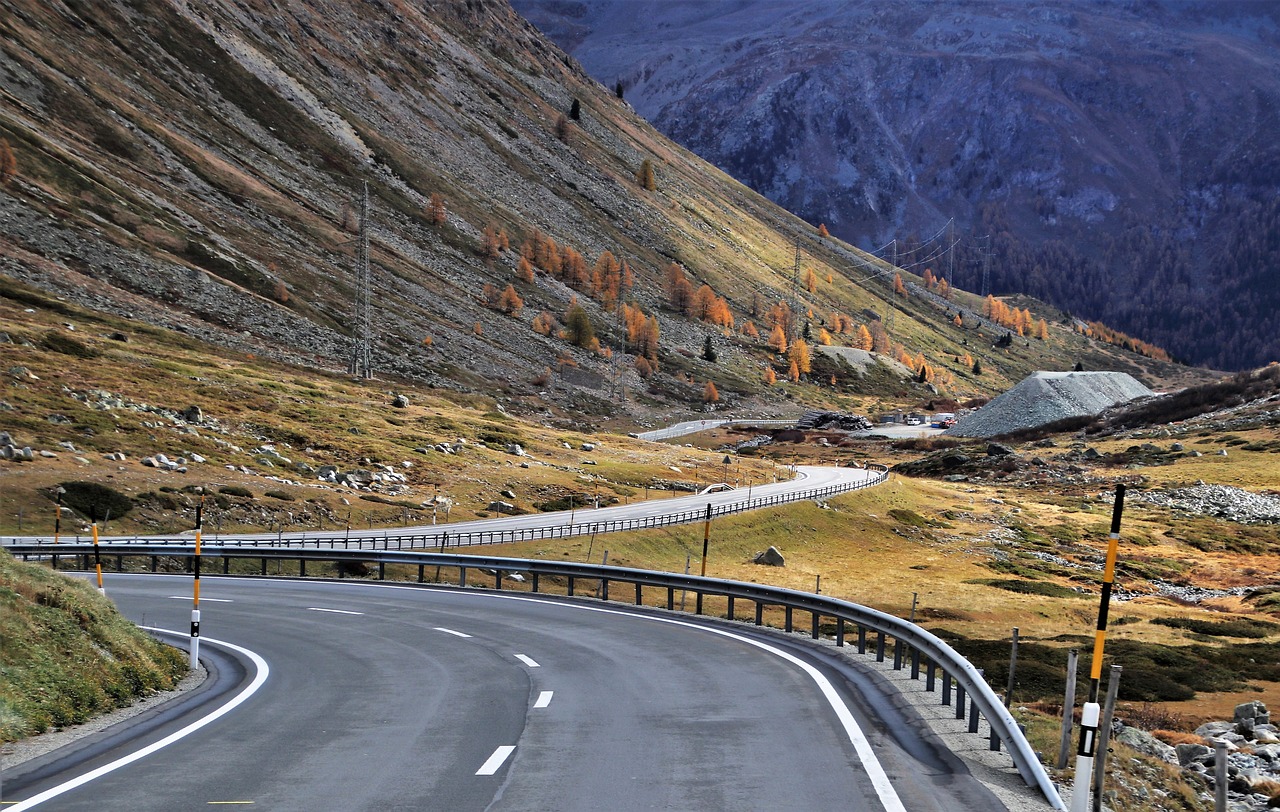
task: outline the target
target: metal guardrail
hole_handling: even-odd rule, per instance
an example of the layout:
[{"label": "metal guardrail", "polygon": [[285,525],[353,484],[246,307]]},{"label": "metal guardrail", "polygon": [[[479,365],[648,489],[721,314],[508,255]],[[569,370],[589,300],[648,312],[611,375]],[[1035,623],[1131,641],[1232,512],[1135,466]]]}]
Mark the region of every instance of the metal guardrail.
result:
[{"label": "metal guardrail", "polygon": [[[443,552],[450,548],[563,538],[592,534],[641,530],[703,521],[708,517],[705,507],[667,514],[630,519],[577,522],[526,528],[453,532],[434,528],[428,532],[407,532],[392,530],[315,533],[237,534],[206,534],[207,541],[257,547],[314,547],[379,550],[434,549]],[[869,464],[868,469],[876,473],[863,480],[780,494],[762,496],[710,507],[712,518],[788,503],[823,499],[883,483],[888,477],[888,469],[883,465]],[[190,545],[193,536],[185,534],[103,539],[105,544]],[[52,547],[52,539],[12,537],[0,541],[0,546],[10,547],[34,543]]]},{"label": "metal guardrail", "polygon": [[[938,637],[912,623],[874,609],[834,598],[776,587],[713,578],[611,566],[472,555],[382,550],[225,546],[209,541],[202,546],[202,560],[222,558],[224,574],[232,558],[261,559],[261,575],[267,575],[267,560],[298,560],[300,577],[306,577],[306,561],[376,562],[378,580],[385,579],[387,564],[417,566],[417,583],[425,583],[426,567],[458,569],[458,586],[468,587],[468,571],[492,575],[494,589],[503,590],[504,576],[520,573],[533,593],[539,592],[544,580],[559,579],[567,586],[567,595],[582,594],[580,580],[592,581],[591,594],[609,602],[611,583],[632,585],[635,605],[642,605],[644,588],[666,589],[666,608],[674,611],[676,590],[695,594],[695,614],[703,614],[705,595],[727,598],[727,619],[739,619],[736,602],[744,600],[754,603],[754,624],[763,626],[763,613],[766,606],[781,606],[785,611],[785,632],[793,631],[795,610],[810,614],[812,638],[818,638],[821,618],[834,618],[836,646],[846,646],[848,634],[854,634],[860,655],[873,648],[877,661],[885,661],[891,640],[894,670],[910,667],[911,679],[925,678],[925,691],[935,692],[941,675],[941,704],[955,706],[955,719],[968,719],[968,732],[978,734],[980,717],[988,720],[990,748],[997,751],[1003,742],[1026,785],[1038,788],[1054,810],[1067,809],[1015,720],[978,669]],[[194,545],[180,546],[168,544],[26,544],[9,547],[14,556],[48,558],[81,556],[86,570],[92,556],[114,558],[120,571],[125,557],[149,557],[153,573],[161,557],[193,558]]]},{"label": "metal guardrail", "polygon": [[768,426],[777,427],[790,427],[795,425],[796,419],[788,419],[715,418],[695,421],[689,421],[660,429],[651,430],[634,434],[636,438],[651,441],[659,441],[687,435],[728,425]]}]

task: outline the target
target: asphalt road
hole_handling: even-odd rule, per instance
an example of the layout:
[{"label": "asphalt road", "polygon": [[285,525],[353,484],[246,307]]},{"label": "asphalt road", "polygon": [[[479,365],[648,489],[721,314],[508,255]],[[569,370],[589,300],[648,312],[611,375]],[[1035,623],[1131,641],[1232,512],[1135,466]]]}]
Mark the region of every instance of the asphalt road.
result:
[{"label": "asphalt road", "polygon": [[[219,534],[206,523],[203,542],[211,545],[259,542],[269,543],[316,544],[362,538],[382,539],[386,536],[448,534],[453,538],[465,533],[495,533],[553,527],[573,528],[564,535],[581,535],[591,533],[593,525],[610,521],[645,519],[688,511],[702,511],[709,504],[718,509],[723,506],[735,505],[772,496],[806,491],[844,484],[858,485],[874,478],[879,472],[860,468],[824,466],[796,466],[795,479],[706,494],[696,494],[595,508],[584,505],[573,510],[502,517],[445,524],[443,515],[437,525],[421,525],[373,531],[344,530],[243,534]],[[103,535],[102,543],[149,543],[148,537]],[[0,541],[10,543],[52,541],[52,537],[10,537]],[[69,540],[71,535],[63,533],[62,540]]]},{"label": "asphalt road", "polygon": [[[19,802],[13,810],[190,810],[233,805],[275,810],[638,810],[645,809],[985,811],[1004,809],[912,715],[878,677],[798,639],[725,622],[704,626],[681,617],[616,605],[406,586],[204,578],[202,590],[202,653],[216,655],[226,692],[185,716],[176,708],[151,721],[143,742],[158,740],[237,695],[242,704],[186,737],[33,807]],[[185,631],[190,609],[190,578],[108,574],[106,589],[126,614],[142,624]],[[17,802],[121,756],[132,746],[106,740],[80,748],[89,761],[60,774],[56,763],[31,763],[5,773],[5,800]],[[238,666],[214,640],[228,641],[260,656],[264,664]],[[249,696],[243,686],[256,676],[261,685]]]}]

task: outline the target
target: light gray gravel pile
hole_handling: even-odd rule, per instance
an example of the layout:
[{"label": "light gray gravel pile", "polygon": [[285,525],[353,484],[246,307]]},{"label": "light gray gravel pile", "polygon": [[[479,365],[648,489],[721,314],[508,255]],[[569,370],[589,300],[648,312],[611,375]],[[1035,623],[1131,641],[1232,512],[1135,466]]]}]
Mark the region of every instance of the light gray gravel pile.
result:
[{"label": "light gray gravel pile", "polygon": [[951,436],[974,437],[989,437],[1036,427],[1067,418],[1095,415],[1110,407],[1154,394],[1128,374],[1112,372],[1036,372],[980,409],[959,419],[956,425],[944,433]]}]

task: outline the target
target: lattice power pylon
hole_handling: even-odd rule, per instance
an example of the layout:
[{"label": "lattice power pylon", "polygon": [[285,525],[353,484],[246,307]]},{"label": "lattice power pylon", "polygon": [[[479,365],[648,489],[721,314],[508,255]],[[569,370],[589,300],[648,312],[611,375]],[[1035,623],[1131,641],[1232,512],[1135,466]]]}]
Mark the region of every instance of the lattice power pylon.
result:
[{"label": "lattice power pylon", "polygon": [[363,191],[360,208],[359,232],[356,265],[357,277],[352,358],[348,371],[354,376],[363,379],[371,379],[373,375],[371,352],[372,335],[371,316],[371,272],[369,258],[368,223],[369,208],[367,180],[363,185]]}]

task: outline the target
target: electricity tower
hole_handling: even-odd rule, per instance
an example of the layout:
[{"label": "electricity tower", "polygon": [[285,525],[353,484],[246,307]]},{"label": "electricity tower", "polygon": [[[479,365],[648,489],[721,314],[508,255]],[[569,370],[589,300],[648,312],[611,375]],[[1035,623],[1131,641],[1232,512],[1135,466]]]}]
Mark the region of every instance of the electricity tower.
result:
[{"label": "electricity tower", "polygon": [[360,379],[371,379],[373,375],[371,352],[371,275],[369,259],[368,220],[368,188],[366,180],[363,185],[363,191],[360,208],[359,234],[357,242],[356,270],[357,274],[352,357],[349,369],[350,374]]}]

